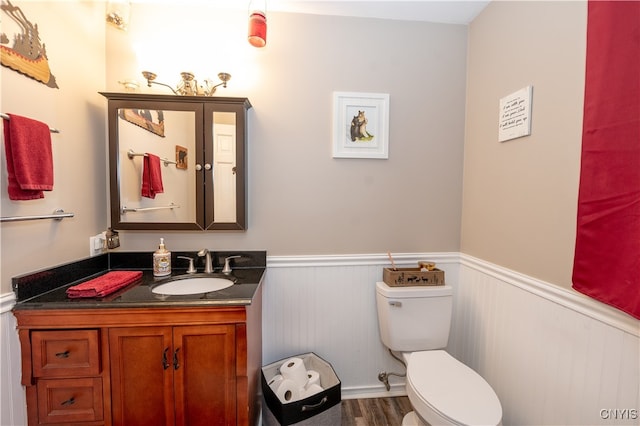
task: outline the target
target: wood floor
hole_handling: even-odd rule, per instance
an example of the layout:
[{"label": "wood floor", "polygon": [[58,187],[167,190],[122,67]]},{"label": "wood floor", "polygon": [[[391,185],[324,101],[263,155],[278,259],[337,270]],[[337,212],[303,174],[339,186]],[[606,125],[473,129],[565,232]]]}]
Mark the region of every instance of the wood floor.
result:
[{"label": "wood floor", "polygon": [[412,411],[408,397],[403,397],[374,398],[366,399],[342,399],[342,426],[400,426],[404,415]]}]

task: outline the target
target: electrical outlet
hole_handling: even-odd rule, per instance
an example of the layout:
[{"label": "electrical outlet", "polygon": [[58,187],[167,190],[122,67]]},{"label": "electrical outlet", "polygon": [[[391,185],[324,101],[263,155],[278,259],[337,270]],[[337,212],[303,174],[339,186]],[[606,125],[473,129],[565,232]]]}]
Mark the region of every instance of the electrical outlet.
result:
[{"label": "electrical outlet", "polygon": [[99,255],[105,252],[105,238],[104,234],[99,234],[94,236],[90,237],[89,248],[89,254],[91,257]]}]

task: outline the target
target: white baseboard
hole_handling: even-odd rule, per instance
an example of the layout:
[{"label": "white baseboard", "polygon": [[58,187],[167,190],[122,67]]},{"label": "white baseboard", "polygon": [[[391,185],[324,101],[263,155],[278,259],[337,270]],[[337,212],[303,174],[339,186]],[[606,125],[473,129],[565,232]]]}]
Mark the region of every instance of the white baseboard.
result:
[{"label": "white baseboard", "polygon": [[390,391],[387,391],[384,385],[380,386],[347,387],[343,387],[341,391],[342,399],[357,399],[380,398],[392,397],[407,396],[406,387],[404,383],[390,385]]}]

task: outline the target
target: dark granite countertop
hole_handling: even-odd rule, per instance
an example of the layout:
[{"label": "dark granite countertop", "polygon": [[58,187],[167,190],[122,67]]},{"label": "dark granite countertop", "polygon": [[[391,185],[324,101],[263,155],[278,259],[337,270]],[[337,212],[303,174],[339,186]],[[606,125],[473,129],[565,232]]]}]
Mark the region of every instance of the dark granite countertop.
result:
[{"label": "dark granite countertop", "polygon": [[[233,252],[212,252],[214,274],[209,275],[202,273],[202,259],[198,259],[194,252],[172,252],[172,275],[168,277],[154,277],[152,270],[152,252],[113,252],[54,267],[49,269],[19,276],[12,279],[13,288],[17,300],[14,310],[37,309],[65,309],[153,307],[192,306],[196,307],[209,306],[234,306],[251,304],[256,291],[261,283],[266,267],[266,251],[235,251]],[[117,292],[102,298],[68,298],[66,294],[67,288],[114,270],[134,270],[143,272],[142,278]],[[160,295],[152,292],[152,288],[160,284],[177,279],[197,277],[216,276],[229,278],[235,281],[231,287],[213,292],[190,295]],[[220,273],[226,256],[239,255],[243,257],[233,260],[233,272],[227,276]],[[197,259],[196,266],[199,272],[195,274],[186,274],[187,261],[178,259],[177,256],[188,256]]]}]

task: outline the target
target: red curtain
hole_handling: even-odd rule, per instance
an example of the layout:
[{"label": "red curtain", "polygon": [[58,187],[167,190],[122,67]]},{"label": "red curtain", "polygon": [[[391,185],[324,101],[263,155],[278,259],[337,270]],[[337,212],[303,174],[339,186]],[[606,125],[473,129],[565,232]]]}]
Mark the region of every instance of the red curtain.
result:
[{"label": "red curtain", "polygon": [[640,319],[640,1],[595,1],[589,0],[588,5],[586,72],[580,186],[579,190],[576,241],[573,275],[574,289]]}]

